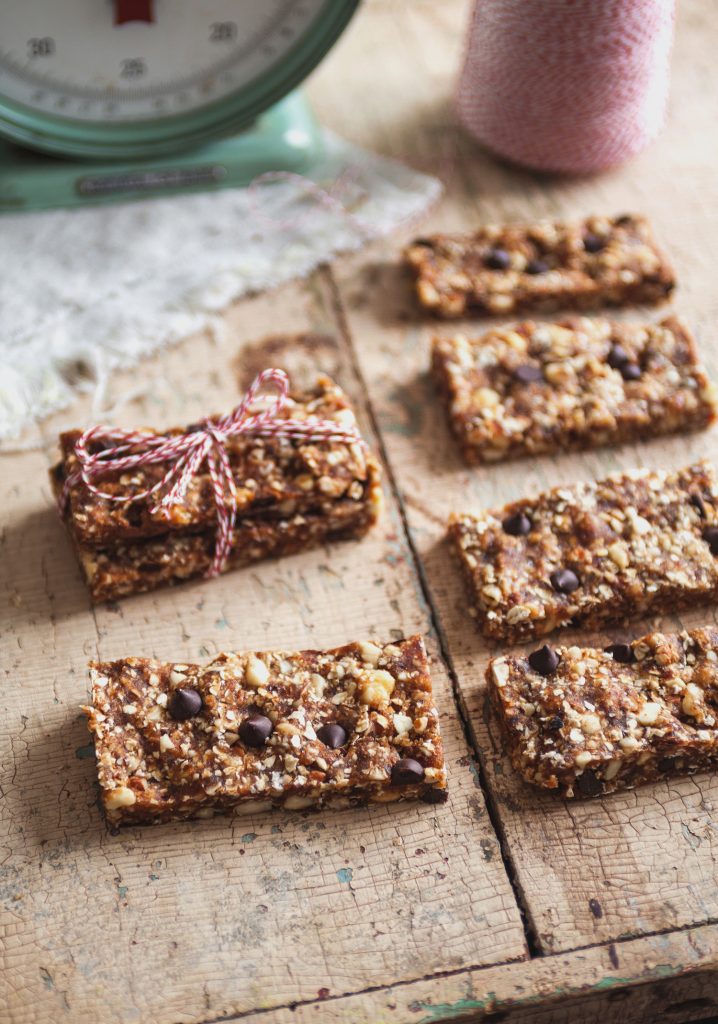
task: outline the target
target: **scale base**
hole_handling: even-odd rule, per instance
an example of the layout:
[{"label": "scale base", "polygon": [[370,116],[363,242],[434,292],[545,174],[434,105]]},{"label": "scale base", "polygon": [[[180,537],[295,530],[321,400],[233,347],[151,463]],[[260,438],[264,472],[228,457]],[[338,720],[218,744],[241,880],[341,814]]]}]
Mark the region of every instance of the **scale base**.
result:
[{"label": "scale base", "polygon": [[150,161],[96,163],[88,161],[66,160],[26,150],[7,142],[0,142],[0,212],[17,212],[68,206],[82,206],[246,185],[259,174],[271,170],[285,170],[301,173],[322,153],[321,130],[301,93],[294,92],[260,116],[252,127],[239,134],[185,153]]}]

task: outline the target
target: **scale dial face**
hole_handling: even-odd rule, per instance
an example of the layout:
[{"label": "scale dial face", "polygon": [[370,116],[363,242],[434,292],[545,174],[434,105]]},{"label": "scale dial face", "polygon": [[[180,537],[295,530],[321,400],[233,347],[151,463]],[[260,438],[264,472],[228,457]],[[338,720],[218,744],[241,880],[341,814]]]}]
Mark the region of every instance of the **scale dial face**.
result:
[{"label": "scale dial face", "polygon": [[96,145],[122,148],[125,156],[132,139],[172,146],[172,123],[178,130],[177,145],[192,144],[180,127],[184,123],[189,133],[209,138],[245,123],[296,85],[321,58],[351,16],[357,0],[16,0],[0,4],[0,132],[14,113],[32,130],[35,118],[43,134],[34,140],[39,147],[63,150],[63,145],[41,145],[48,136],[63,135],[65,143],[94,136]]}]

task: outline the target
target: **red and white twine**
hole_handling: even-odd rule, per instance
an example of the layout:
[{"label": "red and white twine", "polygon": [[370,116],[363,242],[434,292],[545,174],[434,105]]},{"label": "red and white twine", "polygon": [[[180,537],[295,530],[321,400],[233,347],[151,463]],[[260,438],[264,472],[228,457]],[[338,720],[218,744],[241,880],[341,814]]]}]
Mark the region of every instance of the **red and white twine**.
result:
[{"label": "red and white twine", "polygon": [[[189,485],[204,463],[207,467],[213,490],[217,516],[217,531],[214,557],[206,575],[211,578],[222,572],[230,555],[237,512],[236,486],[226,448],[229,439],[241,435],[284,438],[308,441],[338,441],[366,447],[356,426],[345,427],[332,421],[311,416],[302,420],[284,419],[279,416],[288,399],[289,379],[282,369],[270,368],[257,375],[237,408],[217,421],[206,418],[187,432],[172,436],[125,430],[99,425],[91,427],[83,433],[76,443],[74,453],[80,467],[67,477],[58,500],[59,514],[64,515],[72,488],[81,482],[96,496],[111,502],[132,503],[156,496],[157,502],[149,509],[152,514],[165,511],[182,501]],[[156,464],[168,464],[169,468],[157,483],[139,492],[111,494],[97,486],[96,481],[105,476]],[[275,391],[274,402],[266,409],[255,414],[250,411],[262,388]],[[89,447],[95,441],[107,446],[92,454]]]},{"label": "red and white twine", "polygon": [[661,131],[669,87],[669,61],[673,34],[674,0],[475,0],[457,98],[458,117],[476,139],[503,157],[539,170],[578,173],[592,172],[615,165],[643,149]]}]

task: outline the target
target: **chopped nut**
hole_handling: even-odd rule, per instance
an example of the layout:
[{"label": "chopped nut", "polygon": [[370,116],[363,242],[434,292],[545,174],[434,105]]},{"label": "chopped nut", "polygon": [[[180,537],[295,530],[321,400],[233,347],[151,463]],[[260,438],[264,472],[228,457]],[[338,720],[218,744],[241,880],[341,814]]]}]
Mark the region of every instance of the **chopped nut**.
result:
[{"label": "chopped nut", "polygon": [[362,642],[358,645],[362,660],[367,663],[372,665],[376,665],[382,653],[382,649],[375,644],[370,642]]},{"label": "chopped nut", "polygon": [[497,686],[503,686],[508,681],[509,673],[509,668],[505,660],[498,658],[491,661],[491,669],[492,677]]},{"label": "chopped nut", "polygon": [[500,402],[500,396],[496,391],[490,388],[480,388],[474,393],[474,398],[477,408],[482,409],[495,408]]},{"label": "chopped nut", "polygon": [[385,670],[375,670],[370,672],[366,672],[359,684],[359,698],[362,703],[375,707],[382,707],[387,703],[394,689],[395,683],[393,676]]},{"label": "chopped nut", "polygon": [[654,725],[661,713],[661,708],[660,704],[653,702],[648,702],[638,711],[637,719],[640,724],[647,727]]},{"label": "chopped nut", "polygon": [[600,732],[602,727],[600,718],[595,714],[590,713],[588,714],[584,714],[581,719],[581,728],[586,735],[594,735]]},{"label": "chopped nut", "polygon": [[687,683],[681,705],[683,712],[691,717],[695,717],[699,715],[702,709],[702,692],[700,688],[692,683]]},{"label": "chopped nut", "polygon": [[104,799],[104,805],[109,810],[113,810],[124,807],[128,807],[135,804],[137,799],[135,792],[128,787],[124,786],[120,786],[106,793]]},{"label": "chopped nut", "polygon": [[635,736],[629,735],[621,738],[619,742],[620,747],[626,752],[630,752],[638,748],[639,742]]},{"label": "chopped nut", "polygon": [[398,735],[407,735],[411,730],[413,726],[413,721],[411,717],[402,713],[395,713],[393,716],[393,721],[394,727]]},{"label": "chopped nut", "polygon": [[257,688],[266,685],[270,677],[270,673],[266,663],[255,657],[248,659],[245,675],[246,682],[251,686]]},{"label": "chopped nut", "polygon": [[608,550],[608,554],[610,558],[619,569],[626,569],[630,563],[629,555],[625,546],[617,541],[609,546]]}]

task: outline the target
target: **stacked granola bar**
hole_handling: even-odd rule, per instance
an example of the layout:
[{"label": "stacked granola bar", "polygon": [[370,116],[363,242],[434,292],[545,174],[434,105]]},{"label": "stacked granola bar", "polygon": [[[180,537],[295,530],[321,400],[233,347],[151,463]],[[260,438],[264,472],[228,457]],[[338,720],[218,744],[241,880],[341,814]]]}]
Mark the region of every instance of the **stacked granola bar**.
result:
[{"label": "stacked granola bar", "polygon": [[[291,554],[327,541],[362,536],[378,518],[381,502],[379,464],[363,445],[346,440],[329,440],[240,434],[227,439],[226,452],[234,483],[236,517],[226,569],[269,557]],[[213,485],[206,465],[201,466],[178,501],[159,509],[153,496],[131,501],[132,495],[147,490],[163,478],[169,466],[158,464],[102,475],[101,488],[107,495],[129,497],[119,502],[98,495],[78,479],[69,489],[64,514],[93,601],[109,600],[205,574],[212,563],[216,544],[217,511]],[[349,429],[357,424],[345,393],[327,377],[321,377],[311,391],[293,394],[279,414],[279,419],[303,421],[312,416]],[[76,446],[79,430],[61,435],[62,459],[50,474],[57,495],[78,469]],[[178,436],[185,431],[178,429],[165,433]]]}]

